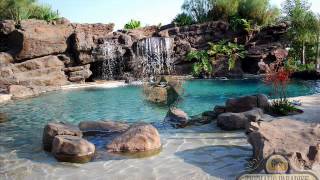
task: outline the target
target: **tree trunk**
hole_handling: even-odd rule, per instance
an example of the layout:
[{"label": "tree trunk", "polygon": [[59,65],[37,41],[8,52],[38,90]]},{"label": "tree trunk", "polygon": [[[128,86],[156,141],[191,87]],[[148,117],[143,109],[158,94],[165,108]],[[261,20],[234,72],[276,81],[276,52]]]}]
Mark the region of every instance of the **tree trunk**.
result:
[{"label": "tree trunk", "polygon": [[305,43],[303,40],[303,44],[302,47],[303,45],[302,50],[302,63],[303,65],[306,64],[305,55]]},{"label": "tree trunk", "polygon": [[316,65],[317,71],[320,71],[320,51],[319,47],[320,43],[320,34],[318,34],[317,37],[317,41],[316,56]]}]

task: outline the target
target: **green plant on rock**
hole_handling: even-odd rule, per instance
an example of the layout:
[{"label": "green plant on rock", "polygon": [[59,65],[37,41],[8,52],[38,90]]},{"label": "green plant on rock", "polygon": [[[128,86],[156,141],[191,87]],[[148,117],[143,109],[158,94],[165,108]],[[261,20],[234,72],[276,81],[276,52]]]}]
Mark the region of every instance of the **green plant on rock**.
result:
[{"label": "green plant on rock", "polygon": [[180,13],[182,14],[178,14],[173,21],[173,23],[177,24],[175,25],[181,26],[192,25],[194,23],[192,17],[189,15],[185,13]]},{"label": "green plant on rock", "polygon": [[193,65],[193,76],[198,77],[201,75],[206,75],[210,76],[213,70],[211,62],[208,60],[210,59],[208,54],[207,51],[192,51],[190,52],[189,52],[186,58],[189,61],[196,61]]},{"label": "green plant on rock", "polygon": [[250,32],[254,31],[254,26],[253,28],[252,22],[242,18],[237,17],[233,17],[230,21],[230,25],[233,31],[239,31],[237,30],[242,29],[248,33],[252,33]]},{"label": "green plant on rock", "polygon": [[280,99],[278,100],[273,100],[271,104],[270,110],[273,114],[281,116],[286,116],[290,114],[291,113],[299,111],[299,109],[294,106],[288,99]]},{"label": "green plant on rock", "polygon": [[224,41],[220,41],[220,42],[216,44],[214,43],[209,43],[210,49],[209,47],[208,54],[213,57],[213,61],[214,60],[220,55],[225,56],[228,58],[228,66],[229,70],[230,70],[234,69],[236,64],[236,60],[240,58],[244,58],[246,53],[246,52],[243,45],[237,45],[239,44]]},{"label": "green plant on rock", "polygon": [[136,29],[141,27],[141,22],[136,20],[132,20],[134,19],[130,20],[130,22],[129,22],[126,24],[125,24],[124,28],[127,29]]}]

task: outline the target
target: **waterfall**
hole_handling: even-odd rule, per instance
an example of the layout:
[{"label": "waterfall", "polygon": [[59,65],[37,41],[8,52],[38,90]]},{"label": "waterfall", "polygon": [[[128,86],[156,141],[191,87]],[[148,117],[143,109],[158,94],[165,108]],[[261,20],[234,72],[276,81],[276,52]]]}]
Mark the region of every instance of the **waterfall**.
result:
[{"label": "waterfall", "polygon": [[135,71],[141,73],[140,75],[143,77],[150,77],[154,75],[168,74],[172,71],[173,67],[173,61],[172,57],[173,51],[173,44],[174,40],[171,38],[155,37],[151,37],[138,41],[134,49],[135,53],[134,62],[135,66]]},{"label": "waterfall", "polygon": [[116,44],[111,42],[106,41],[102,44],[98,45],[98,46],[93,52],[94,58],[95,56],[96,61],[91,69],[93,69],[95,76],[94,78],[102,80],[113,80],[119,78],[122,74],[124,66],[124,62],[123,58],[125,51],[122,47]]}]

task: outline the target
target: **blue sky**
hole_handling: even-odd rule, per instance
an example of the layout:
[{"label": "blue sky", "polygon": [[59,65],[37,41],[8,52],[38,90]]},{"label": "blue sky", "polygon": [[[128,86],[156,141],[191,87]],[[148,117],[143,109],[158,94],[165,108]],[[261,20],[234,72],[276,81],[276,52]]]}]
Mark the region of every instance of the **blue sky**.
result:
[{"label": "blue sky", "polygon": [[[165,24],[170,23],[175,16],[181,11],[181,6],[184,0],[39,0],[40,4],[41,3],[52,5],[53,9],[58,9],[61,16],[63,16],[67,18],[73,22],[86,23],[107,23],[112,22],[116,24],[116,29],[122,28],[126,22],[130,21],[130,19],[136,19],[141,21],[143,25],[156,25],[160,23]],[[320,13],[320,0],[309,0],[312,4],[312,10]],[[283,0],[270,0],[275,4],[280,6]]]}]

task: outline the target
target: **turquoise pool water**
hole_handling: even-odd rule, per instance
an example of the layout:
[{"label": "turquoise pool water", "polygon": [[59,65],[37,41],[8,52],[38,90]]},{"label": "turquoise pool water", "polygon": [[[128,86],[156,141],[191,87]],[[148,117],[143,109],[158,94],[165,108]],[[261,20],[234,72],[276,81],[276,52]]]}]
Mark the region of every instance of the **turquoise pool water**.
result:
[{"label": "turquoise pool water", "polygon": [[[5,105],[0,106],[0,112],[7,114],[9,118],[8,122],[0,124],[0,176],[8,172],[18,165],[21,160],[26,158],[35,161],[40,158],[42,164],[47,161],[55,162],[50,155],[45,155],[41,148],[42,129],[47,122],[54,120],[67,121],[76,124],[84,120],[109,120],[133,122],[142,121],[155,123],[156,127],[161,122],[166,114],[168,107],[164,106],[159,106],[145,101],[141,87],[135,86],[127,86],[123,87],[110,89],[90,89],[59,91],[50,93],[39,97],[23,100],[15,101]],[[258,80],[229,80],[225,81],[211,80],[194,80],[190,81],[186,81],[183,86],[183,95],[175,105],[184,110],[190,115],[195,115],[207,110],[211,110],[215,105],[223,103],[227,98],[250,94],[263,93],[270,95],[271,89]],[[289,97],[313,94],[320,92],[320,81],[293,81],[288,88],[288,95]],[[1,165],[6,164],[9,160],[18,164],[7,166],[5,170],[1,170]],[[18,153],[18,158],[12,161],[9,157],[12,152]],[[250,156],[250,148],[246,147],[244,151],[240,148],[244,155]],[[162,137],[166,137],[167,129],[159,128]],[[240,143],[245,144],[245,136]],[[229,133],[228,136],[235,136]],[[226,135],[220,135],[225,138]],[[241,159],[245,157],[236,157]],[[225,162],[227,165],[231,162]],[[212,131],[220,131],[218,130],[209,130]],[[36,164],[42,167],[43,165]]]}]

